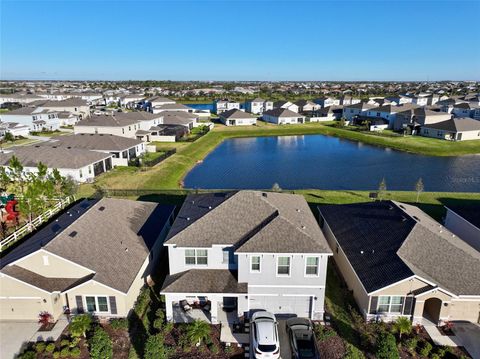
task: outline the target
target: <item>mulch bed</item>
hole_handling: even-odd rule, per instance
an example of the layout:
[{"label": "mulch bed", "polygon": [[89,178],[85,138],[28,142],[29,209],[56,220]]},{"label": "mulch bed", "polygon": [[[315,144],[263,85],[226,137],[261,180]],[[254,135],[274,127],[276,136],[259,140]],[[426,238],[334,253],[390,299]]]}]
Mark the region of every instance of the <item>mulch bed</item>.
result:
[{"label": "mulch bed", "polygon": [[345,355],[346,351],[345,344],[343,340],[340,336],[336,335],[328,338],[326,340],[317,342],[319,353],[321,358],[338,359],[342,359]]},{"label": "mulch bed", "polygon": [[50,331],[55,327],[56,323],[57,322],[52,322],[50,323],[42,324],[38,330],[40,332],[45,332]]},{"label": "mulch bed", "polygon": [[441,335],[448,336],[455,336],[455,335],[451,327],[445,326],[442,326],[438,327],[438,329],[441,334]]},{"label": "mulch bed", "polygon": [[128,330],[124,329],[114,329],[108,324],[103,324],[102,327],[108,334],[112,340],[113,346],[113,358],[118,359],[116,358],[123,359],[128,359],[129,352],[131,344],[130,341]]}]

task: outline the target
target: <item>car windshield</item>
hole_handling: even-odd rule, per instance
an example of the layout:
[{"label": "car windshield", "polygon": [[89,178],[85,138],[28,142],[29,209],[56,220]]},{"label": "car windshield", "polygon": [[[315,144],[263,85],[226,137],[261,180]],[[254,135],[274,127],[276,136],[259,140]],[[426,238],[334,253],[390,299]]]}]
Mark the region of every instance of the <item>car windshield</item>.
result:
[{"label": "car windshield", "polygon": [[313,341],[307,340],[298,340],[297,342],[298,352],[301,358],[314,358],[315,354],[315,350],[314,346]]},{"label": "car windshield", "polygon": [[264,345],[260,344],[259,343],[258,348],[261,352],[274,352],[276,349],[276,345]]}]

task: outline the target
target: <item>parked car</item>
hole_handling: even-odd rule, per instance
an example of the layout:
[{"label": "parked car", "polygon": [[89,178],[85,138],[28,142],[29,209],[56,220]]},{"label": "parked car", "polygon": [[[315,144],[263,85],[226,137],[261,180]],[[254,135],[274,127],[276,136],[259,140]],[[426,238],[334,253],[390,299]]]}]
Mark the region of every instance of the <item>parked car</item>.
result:
[{"label": "parked car", "polygon": [[280,356],[280,348],[277,322],[274,314],[265,311],[261,311],[253,314],[251,322],[252,344],[254,358],[261,359],[278,359]]},{"label": "parked car", "polygon": [[308,318],[291,318],[286,321],[286,326],[289,337],[292,350],[292,357],[296,359],[318,359],[320,358],[316,342],[313,323]]}]

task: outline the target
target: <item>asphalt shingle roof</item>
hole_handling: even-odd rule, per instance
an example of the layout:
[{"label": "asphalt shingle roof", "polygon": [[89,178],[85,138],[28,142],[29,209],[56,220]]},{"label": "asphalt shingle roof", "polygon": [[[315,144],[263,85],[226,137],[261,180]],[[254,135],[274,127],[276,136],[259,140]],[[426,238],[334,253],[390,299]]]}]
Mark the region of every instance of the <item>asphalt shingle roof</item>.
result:
[{"label": "asphalt shingle roof", "polygon": [[120,136],[104,134],[76,134],[72,135],[58,136],[51,141],[45,142],[45,145],[53,146],[68,147],[92,150],[105,151],[122,151],[143,143],[143,141],[135,139]]}]

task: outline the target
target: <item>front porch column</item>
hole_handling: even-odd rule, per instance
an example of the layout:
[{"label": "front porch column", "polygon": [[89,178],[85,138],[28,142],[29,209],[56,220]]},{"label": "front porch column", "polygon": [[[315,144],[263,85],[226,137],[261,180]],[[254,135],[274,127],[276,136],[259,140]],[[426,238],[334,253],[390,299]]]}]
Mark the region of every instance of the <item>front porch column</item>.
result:
[{"label": "front porch column", "polygon": [[169,322],[173,321],[173,303],[172,298],[169,297],[171,296],[165,295],[165,300],[166,318],[167,322]]},{"label": "front porch column", "polygon": [[211,323],[214,324],[218,324],[218,318],[217,320],[218,310],[218,304],[217,300],[211,300],[211,307],[210,311],[211,317]]}]

